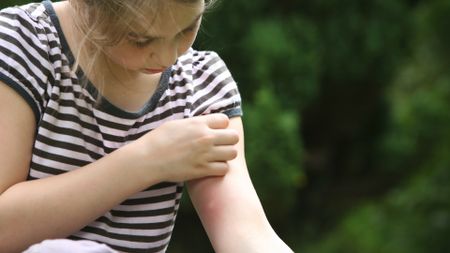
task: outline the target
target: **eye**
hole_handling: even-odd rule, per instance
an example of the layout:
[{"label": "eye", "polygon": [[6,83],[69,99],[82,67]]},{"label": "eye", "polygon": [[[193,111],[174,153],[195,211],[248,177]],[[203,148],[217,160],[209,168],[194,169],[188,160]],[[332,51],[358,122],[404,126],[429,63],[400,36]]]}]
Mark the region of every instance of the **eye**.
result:
[{"label": "eye", "polygon": [[140,37],[140,36],[134,33],[129,33],[127,37],[128,42],[135,46],[139,48],[144,48],[150,45],[156,39],[148,38]]},{"label": "eye", "polygon": [[148,46],[153,42],[151,41],[148,40],[144,41],[130,41],[133,45],[139,48],[144,48]]}]

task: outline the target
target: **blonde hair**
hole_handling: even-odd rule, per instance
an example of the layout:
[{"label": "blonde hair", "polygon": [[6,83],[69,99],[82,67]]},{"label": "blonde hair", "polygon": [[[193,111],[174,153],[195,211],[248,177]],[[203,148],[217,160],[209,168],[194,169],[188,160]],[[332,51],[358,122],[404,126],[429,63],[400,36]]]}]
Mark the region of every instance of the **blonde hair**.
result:
[{"label": "blonde hair", "polygon": [[[205,10],[210,9],[217,0],[68,0],[74,10],[74,24],[77,30],[82,34],[83,38],[76,53],[76,61],[73,67],[73,72],[79,68],[79,61],[80,57],[83,53],[88,55],[89,57],[83,70],[85,74],[84,84],[88,82],[87,76],[92,75],[97,77],[101,77],[101,73],[96,73],[95,66],[105,57],[104,50],[106,47],[115,45],[123,40],[131,32],[139,33],[136,26],[137,21],[149,17],[156,18],[159,11],[164,10],[163,8],[170,8],[170,4],[176,3],[187,4],[194,4],[200,1],[205,1]],[[100,90],[105,86],[101,80],[97,85]]]}]

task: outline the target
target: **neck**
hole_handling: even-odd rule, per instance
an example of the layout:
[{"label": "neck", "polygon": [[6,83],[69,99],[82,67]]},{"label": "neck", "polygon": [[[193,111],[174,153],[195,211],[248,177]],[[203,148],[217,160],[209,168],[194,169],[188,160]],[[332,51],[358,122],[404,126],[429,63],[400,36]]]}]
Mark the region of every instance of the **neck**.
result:
[{"label": "neck", "polygon": [[95,78],[102,78],[105,83],[112,84],[110,88],[121,88],[125,89],[130,92],[147,92],[154,89],[153,85],[149,85],[149,83],[155,83],[159,79],[160,75],[146,75],[139,72],[127,70],[113,62],[109,60],[109,59],[106,55],[102,54],[99,59],[99,63],[96,67],[95,73],[98,73],[99,76],[95,76]]}]

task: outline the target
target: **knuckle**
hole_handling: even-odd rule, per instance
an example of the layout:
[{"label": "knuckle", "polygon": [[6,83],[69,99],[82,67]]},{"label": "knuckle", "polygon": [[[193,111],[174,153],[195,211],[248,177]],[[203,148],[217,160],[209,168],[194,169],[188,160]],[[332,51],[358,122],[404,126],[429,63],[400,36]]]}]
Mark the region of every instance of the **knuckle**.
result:
[{"label": "knuckle", "polygon": [[208,147],[213,145],[214,144],[215,136],[211,134],[204,134],[198,139],[198,143],[200,146],[204,146]]}]

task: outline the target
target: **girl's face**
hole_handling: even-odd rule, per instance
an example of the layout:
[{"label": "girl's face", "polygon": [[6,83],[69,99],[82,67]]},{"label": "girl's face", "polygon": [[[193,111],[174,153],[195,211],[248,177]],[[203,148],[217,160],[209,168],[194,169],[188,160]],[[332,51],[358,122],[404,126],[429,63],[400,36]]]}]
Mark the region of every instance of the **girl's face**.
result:
[{"label": "girl's face", "polygon": [[[205,6],[203,1],[199,1],[194,4],[171,3],[171,10],[164,10],[158,13],[157,17],[150,17],[145,20],[141,20],[136,25],[141,28],[142,32],[130,32],[123,41],[114,46],[108,47],[105,50],[109,60],[114,64],[128,71],[149,74],[156,74],[161,72],[168,67],[175,63],[176,59],[187,51],[192,45],[197,35],[201,22]],[[152,24],[147,28],[146,24]]]}]

